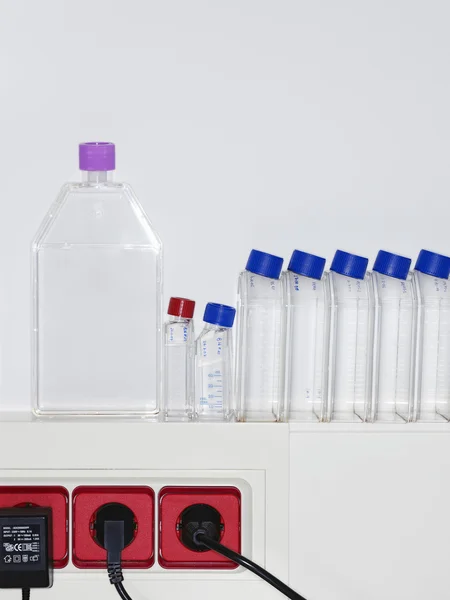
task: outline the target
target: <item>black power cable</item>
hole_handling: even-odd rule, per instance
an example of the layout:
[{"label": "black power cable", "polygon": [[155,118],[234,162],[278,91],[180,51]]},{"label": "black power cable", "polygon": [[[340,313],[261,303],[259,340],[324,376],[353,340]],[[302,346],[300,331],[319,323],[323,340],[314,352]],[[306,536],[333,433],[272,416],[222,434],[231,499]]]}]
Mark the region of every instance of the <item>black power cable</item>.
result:
[{"label": "black power cable", "polygon": [[307,600],[263,568],[240,554],[230,549],[219,542],[223,525],[220,513],[212,506],[205,504],[195,504],[186,508],[181,515],[180,520],[180,540],[187,547],[197,552],[201,552],[209,549],[222,555],[252,572],[271,585],[284,595],[292,600]]},{"label": "black power cable", "polygon": [[30,600],[30,590],[29,588],[26,588],[22,589],[22,600]]},{"label": "black power cable", "polygon": [[291,600],[307,600],[270,573],[249,559],[223,545],[219,542],[210,537],[200,529],[193,534],[193,541],[200,546],[204,546],[222,555],[252,572],[267,582]]},{"label": "black power cable", "polygon": [[[186,547],[199,552],[211,550],[220,554],[257,575],[291,600],[307,600],[263,568],[247,558],[223,545],[219,541],[221,533],[221,517],[217,510],[207,504],[197,504],[189,506],[181,515],[181,541]],[[122,584],[124,579],[121,566],[121,555],[123,550],[131,541],[132,536],[129,522],[127,527],[128,518],[117,515],[110,514],[111,506],[107,506],[106,519],[97,518],[98,523],[101,527],[102,545],[107,551],[107,566],[109,578],[122,600],[132,600]],[[126,536],[126,529],[130,530]],[[29,600],[29,597],[23,600]]]},{"label": "black power cable", "polygon": [[107,551],[107,566],[110,582],[115,588],[122,600],[132,600],[122,584],[124,579],[121,566],[121,554],[126,544],[124,534],[125,525],[123,520],[111,521],[104,522],[104,546]]},{"label": "black power cable", "polygon": [[95,541],[107,551],[107,569],[110,582],[115,588],[122,600],[132,600],[122,584],[124,579],[121,566],[121,559],[122,551],[133,541],[137,525],[135,519],[133,512],[125,505],[118,503],[109,503],[102,506],[96,511],[93,528]]},{"label": "black power cable", "polygon": [[117,591],[122,600],[132,600],[132,599],[127,592],[121,582],[114,584]]}]

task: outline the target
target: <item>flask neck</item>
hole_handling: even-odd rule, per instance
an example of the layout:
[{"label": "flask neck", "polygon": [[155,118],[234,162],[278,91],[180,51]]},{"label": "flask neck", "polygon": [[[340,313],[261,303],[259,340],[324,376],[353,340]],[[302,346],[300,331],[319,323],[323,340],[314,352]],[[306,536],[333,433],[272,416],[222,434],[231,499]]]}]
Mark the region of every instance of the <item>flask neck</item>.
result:
[{"label": "flask neck", "polygon": [[184,323],[189,324],[192,320],[192,319],[180,316],[170,315],[169,313],[168,318],[168,322],[171,323]]},{"label": "flask neck", "polygon": [[210,331],[214,331],[218,332],[219,331],[226,332],[230,330],[231,329],[226,327],[204,322],[204,327],[203,331],[205,332]]},{"label": "flask neck", "polygon": [[114,181],[113,180],[114,171],[82,171],[82,179],[83,183],[91,184],[95,185],[110,182]]}]

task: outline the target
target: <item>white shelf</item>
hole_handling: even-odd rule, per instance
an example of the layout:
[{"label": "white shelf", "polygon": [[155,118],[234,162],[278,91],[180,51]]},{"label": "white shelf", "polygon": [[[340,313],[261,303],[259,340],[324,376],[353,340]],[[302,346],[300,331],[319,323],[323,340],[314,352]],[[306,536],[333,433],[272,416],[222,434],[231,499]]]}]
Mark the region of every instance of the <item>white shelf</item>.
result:
[{"label": "white shelf", "polygon": [[[61,484],[70,490],[81,484],[148,484],[158,490],[163,484],[176,482],[189,485],[234,483],[247,489],[244,533],[246,551],[282,579],[289,582],[309,600],[396,600],[400,598],[446,600],[449,526],[445,517],[450,499],[450,423],[292,423],[288,424],[220,423],[165,423],[111,419],[65,419],[35,420],[25,413],[8,413],[0,418],[0,484]],[[126,573],[127,587],[135,600],[157,597],[194,599],[203,594],[224,600],[232,596],[237,600],[280,598],[275,591],[246,572],[167,572],[157,567],[146,571]],[[56,572],[54,589],[35,593],[36,597],[75,600],[82,596],[104,600],[115,597],[104,572],[89,572],[70,567]],[[17,600],[17,592],[0,592],[4,600]]]}]

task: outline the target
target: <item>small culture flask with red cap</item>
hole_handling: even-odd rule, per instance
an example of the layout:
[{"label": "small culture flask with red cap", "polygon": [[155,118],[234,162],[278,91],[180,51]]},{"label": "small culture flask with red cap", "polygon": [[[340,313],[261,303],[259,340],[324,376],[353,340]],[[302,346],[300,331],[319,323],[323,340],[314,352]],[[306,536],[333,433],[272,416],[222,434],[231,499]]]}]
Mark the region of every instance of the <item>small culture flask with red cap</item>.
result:
[{"label": "small culture flask with red cap", "polygon": [[164,326],[164,367],[163,390],[163,415],[165,420],[184,421],[192,419],[194,411],[194,362],[195,358],[194,347],[194,332],[193,319],[195,307],[195,302],[186,298],[172,297],[169,302],[168,311],[168,318]]}]

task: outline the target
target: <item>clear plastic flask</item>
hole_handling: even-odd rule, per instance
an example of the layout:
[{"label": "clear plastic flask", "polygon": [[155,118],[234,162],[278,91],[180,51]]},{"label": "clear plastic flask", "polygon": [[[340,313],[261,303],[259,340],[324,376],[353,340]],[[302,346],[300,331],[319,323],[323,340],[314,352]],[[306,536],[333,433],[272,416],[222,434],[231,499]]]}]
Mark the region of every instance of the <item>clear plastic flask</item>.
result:
[{"label": "clear plastic flask", "polygon": [[422,250],[419,255],[415,266],[414,277],[418,300],[418,310],[415,397],[414,420],[425,421],[450,421],[450,291],[448,278],[450,273],[450,258],[427,250]]},{"label": "clear plastic flask", "polygon": [[372,420],[385,421],[411,421],[414,403],[414,369],[417,304],[415,291],[410,271],[411,259],[381,250],[378,254],[373,267],[373,275],[375,306],[373,392]]},{"label": "clear plastic flask", "polygon": [[115,146],[110,143],[94,142],[79,145],[79,157],[82,181],[64,185],[40,227],[32,246],[33,330],[32,359],[32,390],[34,412],[39,415],[126,415],[148,416],[158,413],[161,384],[161,344],[162,249],[160,240],[129,184],[113,182],[112,177],[115,167]]},{"label": "clear plastic flask", "polygon": [[233,415],[233,379],[232,375],[233,353],[232,327],[234,322],[236,310],[230,306],[208,302],[204,314],[204,327],[196,341],[196,349],[195,416],[198,421],[226,421],[231,419]]},{"label": "clear plastic flask", "polygon": [[284,420],[283,392],[284,376],[284,348],[282,327],[283,301],[282,286],[280,278],[283,262],[282,258],[252,249],[245,270],[240,275],[238,285],[236,374],[236,385],[239,421],[266,421],[270,422]]},{"label": "clear plastic flask", "polygon": [[373,288],[371,274],[367,271],[368,259],[339,250],[334,257],[330,270],[331,308],[330,341],[330,379],[328,409],[328,419],[336,421],[368,421],[371,417],[371,387],[374,309]]},{"label": "clear plastic flask", "polygon": [[168,319],[164,325],[164,395],[163,415],[166,420],[184,421],[192,419],[194,412],[194,370],[195,350],[194,327],[193,319],[195,307],[195,302],[186,298],[172,297],[169,302],[168,311]]},{"label": "clear plastic flask", "polygon": [[328,352],[330,306],[329,281],[328,274],[324,273],[325,259],[305,252],[294,250],[287,270],[282,275],[285,310],[286,354],[285,405],[289,421],[323,421],[326,417],[326,407]]}]

